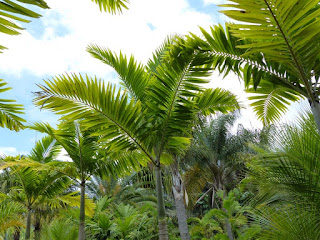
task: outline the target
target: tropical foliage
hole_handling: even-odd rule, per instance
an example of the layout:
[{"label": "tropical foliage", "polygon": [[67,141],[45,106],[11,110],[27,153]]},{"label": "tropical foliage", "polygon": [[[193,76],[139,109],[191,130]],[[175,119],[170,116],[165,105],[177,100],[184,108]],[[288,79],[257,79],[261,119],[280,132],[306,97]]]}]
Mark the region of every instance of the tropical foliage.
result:
[{"label": "tropical foliage", "polygon": [[[25,239],[95,239],[99,240],[178,239],[227,239],[232,240],[269,239],[320,239],[319,212],[320,141],[319,66],[319,1],[293,0],[232,0],[222,6],[224,14],[239,22],[211,27],[209,32],[201,28],[202,37],[194,35],[167,38],[145,65],[135,59],[96,45],[89,45],[87,51],[95,58],[112,67],[118,75],[121,87],[84,74],[65,74],[57,76],[40,84],[34,100],[35,105],[62,115],[56,127],[40,122],[29,124],[28,128],[45,135],[26,156],[0,156],[0,238],[18,240],[22,234]],[[231,92],[218,88],[205,88],[215,68],[225,76],[232,71],[243,80],[253,107],[265,126],[262,130],[245,128],[241,125],[235,126],[238,112],[229,113],[241,107]],[[0,32],[16,36],[22,28],[10,20],[28,22],[27,18],[40,18],[31,5],[42,8],[49,8],[43,0],[2,0],[0,4]],[[0,126],[17,131],[25,127],[19,114],[23,113],[23,107],[11,100],[0,99]],[[295,124],[276,126],[268,125],[279,119],[290,103],[306,97],[312,110],[301,116]],[[128,8],[129,0],[92,0],[101,10],[114,14]],[[0,94],[9,90],[4,81],[0,79]],[[68,160],[60,160],[63,153]]]},{"label": "tropical foliage", "polygon": [[[22,114],[24,113],[24,109],[22,105],[14,103],[17,101],[13,100],[5,99],[0,99],[0,127],[5,127],[11,130],[13,130],[17,131],[23,127],[23,122],[25,122],[26,121],[17,115]],[[0,94],[5,92],[11,89],[10,87],[6,87],[7,83],[3,81],[5,80],[0,79]]]},{"label": "tropical foliage", "polygon": [[319,14],[319,6],[318,1],[292,1],[281,0],[267,1],[263,0],[255,1],[233,0],[228,4],[220,5],[228,9],[220,11],[231,18],[241,23],[228,24],[225,29],[221,26],[212,27],[210,33],[202,29],[204,40],[192,35],[195,44],[198,48],[211,53],[214,60],[214,66],[226,75],[231,71],[240,76],[244,81],[246,87],[250,93],[256,93],[250,98],[259,118],[266,124],[278,119],[283,111],[287,109],[287,105],[303,97],[309,100],[319,130],[320,129],[319,100],[318,82],[319,74],[318,62],[319,58],[319,47],[317,43],[320,36],[318,29],[314,29],[318,22]]}]

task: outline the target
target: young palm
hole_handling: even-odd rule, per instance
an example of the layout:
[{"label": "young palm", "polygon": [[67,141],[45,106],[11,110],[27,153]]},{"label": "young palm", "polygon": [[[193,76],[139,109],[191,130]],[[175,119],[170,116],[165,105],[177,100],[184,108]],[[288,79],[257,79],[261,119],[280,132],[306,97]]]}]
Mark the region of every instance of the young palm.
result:
[{"label": "young palm", "polygon": [[50,163],[59,151],[58,150],[58,146],[51,137],[47,137],[38,142],[30,155],[23,157],[18,157],[21,159],[14,162],[14,158],[8,157],[2,162],[1,169],[10,168],[10,177],[12,178],[13,184],[10,190],[6,193],[1,193],[2,199],[18,203],[24,206],[27,210],[27,218],[25,239],[30,239],[32,214],[36,210],[46,202],[52,209],[60,204],[53,204],[51,199],[60,199],[60,203],[66,201],[64,198],[64,192],[71,183],[67,177],[60,173],[52,171],[43,171],[39,172],[33,169],[32,167],[18,166],[20,161],[30,161],[26,159],[32,159],[32,161],[38,164],[46,164],[50,165]]},{"label": "young palm", "polygon": [[[129,152],[136,151],[145,156],[155,166],[158,201],[159,232],[160,239],[168,239],[166,219],[162,189],[161,166],[162,161],[168,158],[169,154],[179,154],[189,145],[189,138],[180,136],[189,136],[196,114],[201,108],[208,112],[211,112],[211,102],[215,97],[216,91],[205,91],[201,85],[208,82],[207,77],[211,74],[211,69],[205,66],[208,62],[208,55],[186,48],[181,44],[169,49],[169,41],[161,49],[157,51],[146,67],[137,63],[133,57],[128,58],[121,54],[117,56],[110,50],[91,45],[88,50],[92,55],[114,68],[118,73],[125,90],[118,89],[110,83],[106,85],[103,81],[80,75],[63,75],[56,77],[51,81],[45,81],[46,85],[40,85],[41,90],[35,100],[37,105],[64,115],[67,119],[84,119],[85,125],[101,137],[100,141],[113,151],[120,151]],[[166,57],[170,52],[171,58]]]},{"label": "young palm", "polygon": [[230,0],[230,4],[220,5],[224,7],[229,7],[233,9],[221,11],[232,19],[239,21],[242,23],[230,24],[225,29],[221,26],[212,28],[210,33],[202,30],[205,42],[195,36],[194,37],[202,50],[211,52],[214,64],[220,71],[227,73],[231,70],[242,77],[249,92],[257,94],[249,98],[254,100],[253,105],[259,117],[266,124],[279,118],[290,102],[296,101],[302,97],[308,99],[319,131],[320,131],[319,76],[320,70],[319,66],[320,48],[318,44],[320,37],[320,31],[317,27],[320,14],[318,1],[294,0]]},{"label": "young palm", "polygon": [[[93,174],[103,176],[108,175],[117,175],[129,172],[136,168],[138,163],[130,164],[130,161],[137,156],[133,154],[127,155],[122,153],[121,157],[112,161],[108,159],[109,156],[106,149],[104,152],[100,151],[98,143],[99,136],[93,136],[93,132],[86,129],[85,125],[80,121],[63,121],[58,127],[58,129],[53,129],[50,125],[43,123],[36,123],[32,126],[30,128],[47,134],[54,139],[64,148],[71,160],[71,162],[67,162],[55,161],[51,163],[50,168],[74,180],[80,187],[80,212],[79,235],[79,240],[85,239],[85,209],[86,205],[85,194],[85,188],[87,182]],[[127,165],[124,164],[123,159],[125,155]],[[46,169],[46,166],[40,166],[42,165],[36,167]]]}]

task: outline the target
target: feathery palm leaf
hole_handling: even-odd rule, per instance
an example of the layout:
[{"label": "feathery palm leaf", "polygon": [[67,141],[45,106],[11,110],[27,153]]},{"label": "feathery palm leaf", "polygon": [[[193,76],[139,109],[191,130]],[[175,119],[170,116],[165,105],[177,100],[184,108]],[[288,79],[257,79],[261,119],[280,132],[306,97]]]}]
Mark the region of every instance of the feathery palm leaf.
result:
[{"label": "feathery palm leaf", "polygon": [[[24,114],[23,109],[24,111],[23,105],[18,104],[14,103],[16,101],[14,100],[4,99],[0,99],[0,127],[5,127],[11,130],[13,130],[17,131],[23,127],[23,122],[25,122],[25,120],[18,116],[16,115],[19,114]],[[5,92],[11,89],[12,88],[4,87],[8,84],[1,79],[0,80],[0,94]]]},{"label": "feathery palm leaf", "polygon": [[314,122],[310,120],[310,116],[302,117],[298,127],[288,126],[283,127],[275,133],[272,139],[274,151],[261,153],[260,158],[256,159],[251,165],[253,176],[253,183],[258,184],[260,190],[256,197],[261,201],[268,202],[276,201],[289,202],[303,201],[308,205],[318,205],[320,198],[320,186],[319,171],[320,167],[318,159],[319,159],[320,149],[319,147],[320,137],[314,126]]},{"label": "feathery palm leaf", "polygon": [[231,0],[232,4],[226,4],[221,6],[234,8],[237,10],[223,10],[222,12],[233,19],[245,22],[244,24],[239,24],[231,25],[233,35],[239,38],[252,40],[252,43],[245,44],[242,48],[249,49],[248,54],[259,52],[263,52],[266,61],[273,61],[281,63],[285,65],[287,70],[300,79],[302,84],[310,91],[308,84],[315,63],[318,58],[320,52],[317,43],[320,38],[320,31],[316,26],[318,25],[320,12],[318,1],[291,1],[275,0],[271,1],[267,0],[251,0],[247,1],[241,0]]},{"label": "feathery palm leaf", "polygon": [[118,74],[121,80],[121,83],[129,92],[134,99],[142,101],[144,97],[146,88],[150,80],[150,76],[146,72],[145,67],[140,63],[136,62],[133,56],[130,57],[128,61],[127,57],[120,52],[119,56],[116,56],[111,50],[102,48],[96,45],[88,45],[87,51],[94,57],[100,60],[104,63],[112,67]]},{"label": "feathery palm leaf", "polygon": [[[273,60],[266,61],[264,53],[259,51],[247,54],[248,50],[243,47],[252,42],[253,40],[245,38],[241,38],[232,34],[232,25],[228,25],[225,29],[221,25],[210,28],[210,33],[201,28],[202,33],[204,40],[192,34],[188,44],[199,50],[210,52],[213,62],[213,66],[226,76],[230,71],[242,77],[248,93],[256,94],[259,96],[250,98],[257,115],[266,124],[279,119],[283,111],[285,111],[290,103],[296,101],[302,97],[309,97],[307,90],[300,85],[298,77],[286,69],[286,65],[277,62]],[[258,88],[259,84],[264,85]]]},{"label": "feathery palm leaf", "polygon": [[[27,18],[38,18],[42,16],[30,9],[30,5],[32,5],[45,9],[49,8],[46,2],[42,0],[2,0],[0,3],[0,32],[5,34],[12,35],[16,35],[20,34],[20,31],[24,29],[12,21],[14,20],[27,23],[31,21]],[[0,53],[7,48],[1,45],[0,44]],[[24,7],[23,4],[30,4]],[[18,16],[21,15],[22,17]]]},{"label": "feathery palm leaf", "polygon": [[122,150],[140,150],[152,159],[147,151],[147,147],[144,146],[143,139],[147,138],[147,127],[144,122],[144,118],[141,107],[141,103],[130,100],[127,93],[123,93],[120,88],[117,92],[116,87],[109,84],[105,87],[104,82],[89,78],[87,75],[85,80],[81,75],[65,76],[56,77],[53,81],[45,81],[48,86],[40,85],[42,91],[37,93],[38,97],[34,100],[36,105],[45,107],[54,111],[60,114],[64,114],[64,119],[83,119],[96,133],[96,135],[104,136],[100,141],[107,142],[113,149]]},{"label": "feathery palm leaf", "polygon": [[100,11],[105,11],[111,13],[111,14],[122,13],[123,8],[124,9],[128,9],[127,4],[128,6],[129,0],[90,0],[92,1],[99,5]]}]

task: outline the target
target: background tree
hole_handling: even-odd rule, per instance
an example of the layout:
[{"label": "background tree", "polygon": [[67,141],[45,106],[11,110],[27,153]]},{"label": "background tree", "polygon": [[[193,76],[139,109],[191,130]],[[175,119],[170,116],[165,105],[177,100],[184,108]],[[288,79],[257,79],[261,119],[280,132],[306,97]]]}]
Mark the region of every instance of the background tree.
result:
[{"label": "background tree", "polygon": [[[11,201],[23,205],[27,210],[26,229],[25,238],[30,240],[32,215],[40,205],[43,205],[45,201],[53,208],[51,201],[54,197],[61,200],[63,199],[63,194],[66,189],[71,183],[65,176],[60,173],[52,171],[44,171],[40,172],[30,167],[17,166],[16,162],[14,162],[12,157],[8,157],[2,162],[1,169],[10,168],[10,177],[14,183],[9,192],[5,193],[1,193],[1,200]],[[43,139],[38,142],[30,155],[25,157],[17,157],[23,162],[26,158],[30,158],[35,162],[42,164],[49,164],[57,154],[58,145],[54,143],[54,139],[49,137]]]},{"label": "background tree", "polygon": [[[60,124],[58,129],[53,129],[49,124],[41,123],[37,123],[29,127],[31,128],[47,134],[54,139],[64,148],[71,160],[71,162],[54,161],[54,166],[51,164],[52,169],[65,175],[71,178],[74,182],[80,186],[80,192],[81,196],[80,209],[79,236],[79,240],[85,239],[85,189],[86,183],[90,178],[94,174],[105,176],[109,174],[114,174],[114,175],[126,172],[132,170],[137,164],[134,165],[126,164],[120,159],[110,160],[108,154],[99,150],[98,139],[100,137],[91,135],[94,132],[87,130],[82,121],[74,121],[68,122],[64,121]],[[134,157],[136,156],[130,156],[125,159],[127,160]]]}]

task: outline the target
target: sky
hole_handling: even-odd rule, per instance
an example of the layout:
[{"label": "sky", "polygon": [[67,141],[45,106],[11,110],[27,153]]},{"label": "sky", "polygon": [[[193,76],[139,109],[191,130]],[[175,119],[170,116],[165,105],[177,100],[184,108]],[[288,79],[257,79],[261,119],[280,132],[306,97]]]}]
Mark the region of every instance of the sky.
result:
[{"label": "sky", "polygon": [[[133,54],[138,61],[146,63],[153,51],[157,49],[168,35],[177,34],[183,35],[191,32],[200,35],[199,26],[208,30],[210,26],[217,24],[224,24],[228,19],[218,12],[219,8],[215,5],[225,2],[225,0],[131,0],[128,10],[121,15],[112,15],[100,12],[98,6],[89,0],[47,0],[50,10],[36,10],[44,16],[24,26],[26,30],[19,36],[7,36],[2,34],[0,38],[0,44],[9,48],[0,57],[0,78],[5,80],[13,90],[1,95],[1,98],[15,99],[26,107],[24,118],[30,123],[38,121],[48,122],[53,125],[57,122],[58,116],[46,110],[41,110],[32,104],[33,93],[39,90],[37,84],[42,84],[44,79],[49,79],[60,74],[71,73],[79,73],[97,77],[118,84],[117,76],[111,68],[91,57],[86,51],[87,45],[94,43],[117,52],[121,51],[128,55]],[[15,132],[0,128],[0,153],[8,155],[27,154],[42,135],[34,131],[26,130]],[[229,90],[236,94],[243,105],[248,105],[240,80],[235,75],[229,75],[224,80],[215,72],[208,87],[221,87]],[[238,121],[246,127],[262,127],[251,108],[242,111],[242,118]]]}]

